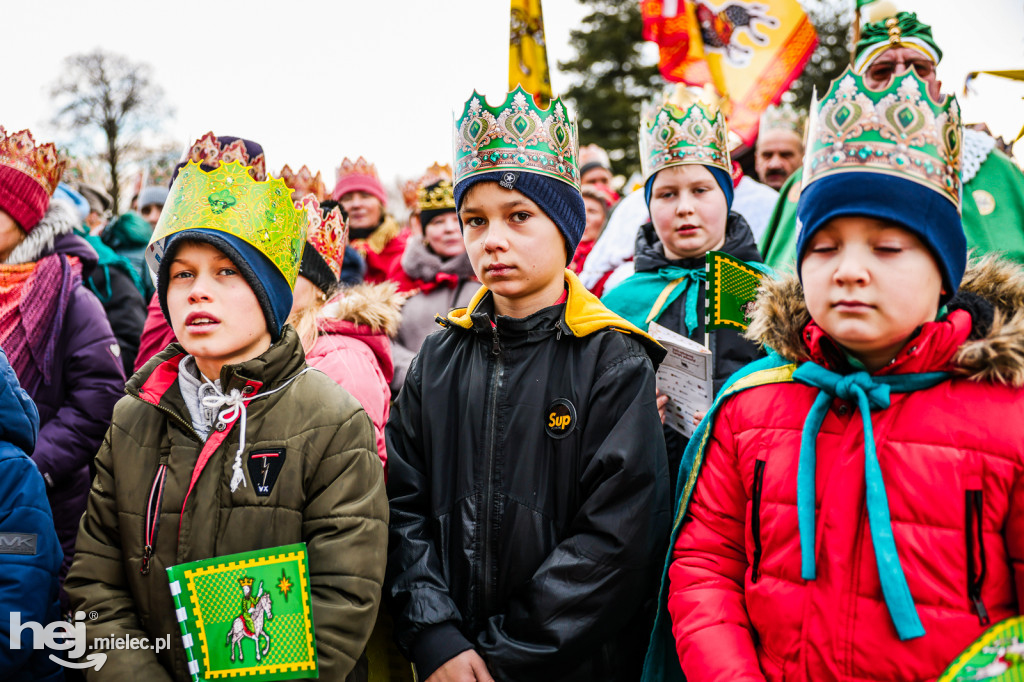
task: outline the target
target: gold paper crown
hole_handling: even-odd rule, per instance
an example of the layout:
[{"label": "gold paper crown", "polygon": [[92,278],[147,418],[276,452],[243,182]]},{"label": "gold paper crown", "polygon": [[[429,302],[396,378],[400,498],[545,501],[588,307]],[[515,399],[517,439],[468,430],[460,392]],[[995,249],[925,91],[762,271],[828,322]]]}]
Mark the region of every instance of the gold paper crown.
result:
[{"label": "gold paper crown", "polygon": [[802,138],[805,127],[805,116],[788,103],[775,106],[770,106],[763,113],[760,119],[759,132],[778,129],[792,131]]},{"label": "gold paper crown", "polygon": [[576,124],[559,97],[552,99],[546,108],[540,108],[534,97],[519,86],[498,106],[492,107],[475,91],[466,103],[462,115],[455,121],[454,142],[454,159],[455,185],[468,177],[484,173],[503,170],[519,170],[536,173],[561,180],[579,189],[578,138]]},{"label": "gold paper crown", "polygon": [[194,142],[183,158],[182,162],[190,161],[215,169],[223,163],[238,162],[242,165],[249,167],[249,173],[253,179],[259,182],[267,179],[267,175],[264,154],[260,153],[253,158],[249,157],[244,140],[238,138],[225,146],[211,130]]},{"label": "gold paper crown", "polygon": [[262,182],[253,180],[247,167],[236,161],[222,163],[212,171],[203,171],[195,161],[190,161],[180,172],[172,187],[146,252],[147,261],[152,271],[158,272],[167,237],[185,230],[196,229],[214,230],[235,236],[256,248],[274,264],[292,289],[297,277],[307,230],[306,213],[292,205],[290,190],[282,180],[271,178]]},{"label": "gold paper crown", "polygon": [[8,135],[4,128],[0,125],[0,165],[9,167],[28,175],[41,185],[48,195],[52,195],[61,179],[66,163],[53,143],[37,145],[30,131],[26,129]]},{"label": "gold paper crown", "polygon": [[314,176],[309,168],[305,164],[296,172],[292,171],[289,165],[285,165],[282,169],[279,176],[293,191],[293,199],[298,200],[308,194],[314,194],[318,201],[323,201],[327,194],[320,170]]},{"label": "gold paper crown", "polygon": [[238,580],[240,586],[247,587],[251,588],[254,583],[254,579],[250,577],[243,577]]},{"label": "gold paper crown", "polygon": [[452,169],[450,165],[446,164],[438,164],[436,162],[426,170],[425,174],[418,179],[411,179],[406,181],[401,188],[404,202],[407,208],[413,211],[418,211],[418,194],[420,188],[437,182],[441,180],[448,180],[450,183],[452,179]]},{"label": "gold paper crown", "polygon": [[642,168],[645,180],[664,168],[682,165],[703,165],[715,167],[731,174],[731,163],[728,149],[726,120],[721,108],[721,100],[708,85],[702,89],[678,85],[662,100],[649,103],[642,112],[639,136]]},{"label": "gold paper crown", "polygon": [[876,92],[865,85],[862,77],[848,69],[832,83],[824,98],[812,102],[809,120],[807,151],[804,158],[803,187],[820,178],[837,173],[857,171],[881,173],[912,181],[935,190],[960,207],[962,134],[958,103],[953,95],[946,96],[941,102],[934,102],[928,94],[927,84],[918,77],[913,68],[895,78],[887,88]]},{"label": "gold paper crown", "polygon": [[300,201],[296,203],[296,207],[305,212],[307,224],[307,240],[321,256],[336,278],[340,278],[348,232],[348,222],[335,205],[324,217],[318,198],[313,194],[306,194]]},{"label": "gold paper crown", "polygon": [[353,175],[362,175],[371,177],[379,181],[379,177],[375,165],[369,162],[361,156],[354,162],[345,157],[336,172],[336,181],[340,181],[343,178]]},{"label": "gold paper crown", "polygon": [[456,209],[456,205],[454,200],[452,183],[448,180],[442,179],[443,180],[430,182],[430,185],[422,186],[418,189],[418,199],[417,203],[419,211],[434,210]]}]

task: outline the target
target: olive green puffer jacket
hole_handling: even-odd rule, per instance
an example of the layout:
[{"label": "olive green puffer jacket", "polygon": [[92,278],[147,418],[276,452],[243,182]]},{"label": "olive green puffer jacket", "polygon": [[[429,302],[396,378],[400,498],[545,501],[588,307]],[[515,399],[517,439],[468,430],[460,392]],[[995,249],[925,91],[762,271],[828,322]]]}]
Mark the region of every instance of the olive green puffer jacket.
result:
[{"label": "olive green puffer jacket", "polygon": [[[178,385],[178,365],[185,356],[177,343],[154,357],[129,381],[95,462],[96,473],[78,538],[79,548],[66,584],[74,610],[98,613],[98,619],[85,621],[89,643],[98,637],[171,638],[172,649],[157,654],[150,650],[107,650],[107,663],[88,679],[164,681],[188,679],[186,660],[165,569],[175,564],[303,541],[307,542],[320,679],[344,680],[355,667],[375,622],[386,562],[388,506],[372,423],[355,399],[322,373],[312,370],[297,376],[307,365],[296,332],[287,326],[280,340],[258,358],[223,368],[220,379],[225,394],[236,388],[253,398],[247,405],[245,443],[242,459],[247,484],[232,492],[229,484],[239,440],[240,420],[213,429],[204,445],[195,432]],[[252,452],[283,449],[284,462],[272,487],[253,479],[248,465]],[[160,464],[166,464],[166,480],[159,503],[158,524],[151,557],[147,558],[147,508]],[[285,388],[265,397],[260,396],[291,381]]]}]

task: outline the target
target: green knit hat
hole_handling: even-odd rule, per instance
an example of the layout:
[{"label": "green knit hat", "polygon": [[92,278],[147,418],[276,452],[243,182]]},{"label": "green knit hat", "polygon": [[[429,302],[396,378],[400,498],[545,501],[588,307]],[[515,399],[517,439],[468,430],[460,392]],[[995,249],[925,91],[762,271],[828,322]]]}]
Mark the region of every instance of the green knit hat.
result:
[{"label": "green knit hat", "polygon": [[874,59],[890,47],[906,47],[918,50],[927,56],[937,65],[941,59],[942,53],[933,38],[931,26],[918,20],[916,13],[903,11],[879,21],[867,24],[862,28],[860,40],[856,43],[853,70],[861,75]]}]

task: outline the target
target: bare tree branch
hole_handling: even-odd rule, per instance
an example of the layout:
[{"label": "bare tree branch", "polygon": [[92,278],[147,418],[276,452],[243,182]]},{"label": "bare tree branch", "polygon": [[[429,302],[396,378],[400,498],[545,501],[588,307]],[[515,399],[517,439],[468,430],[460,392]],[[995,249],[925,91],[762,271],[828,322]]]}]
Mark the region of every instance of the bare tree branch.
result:
[{"label": "bare tree branch", "polygon": [[144,128],[157,125],[171,111],[163,102],[163,90],[151,81],[151,71],[148,65],[131,61],[125,57],[97,49],[89,53],[71,55],[65,59],[63,75],[51,86],[51,97],[58,108],[53,120],[55,125],[82,132],[100,131],[106,139],[105,150],[101,153],[109,167],[111,193],[115,207],[119,206],[119,188],[118,170],[125,153],[135,143],[134,136]]}]

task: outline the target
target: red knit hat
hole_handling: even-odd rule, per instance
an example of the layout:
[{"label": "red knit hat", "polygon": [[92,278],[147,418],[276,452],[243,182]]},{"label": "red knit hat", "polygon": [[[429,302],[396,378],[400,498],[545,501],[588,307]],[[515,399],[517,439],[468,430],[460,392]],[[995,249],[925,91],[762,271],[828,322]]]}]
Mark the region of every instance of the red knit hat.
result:
[{"label": "red knit hat", "polygon": [[0,125],[0,208],[11,216],[26,233],[30,232],[41,220],[48,207],[50,199],[60,179],[66,163],[59,155],[55,146],[51,143],[37,146],[31,134],[27,129],[8,135]]},{"label": "red knit hat", "polygon": [[387,196],[383,186],[380,181],[375,166],[360,156],[355,163],[346,157],[337,171],[337,182],[331,197],[336,201],[340,201],[341,197],[350,192],[361,191],[371,195],[378,199],[385,208],[387,204]]}]

